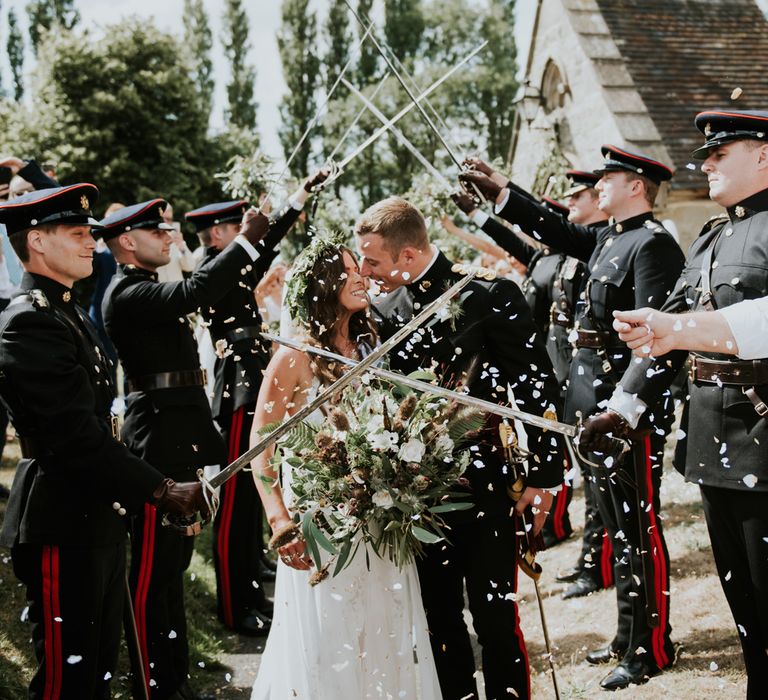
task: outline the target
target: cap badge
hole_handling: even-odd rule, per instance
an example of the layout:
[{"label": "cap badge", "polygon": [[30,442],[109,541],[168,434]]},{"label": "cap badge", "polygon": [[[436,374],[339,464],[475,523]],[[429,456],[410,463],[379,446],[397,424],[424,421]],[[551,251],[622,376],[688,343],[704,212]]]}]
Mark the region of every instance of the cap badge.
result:
[{"label": "cap badge", "polygon": [[87,196],[83,195],[82,195],[80,199],[81,210],[82,209],[86,210],[90,208],[89,200],[88,200]]},{"label": "cap badge", "polygon": [[158,213],[161,219],[163,216],[163,210],[162,206],[158,206]]},{"label": "cap badge", "polygon": [[704,134],[707,138],[711,135],[712,131],[711,123],[708,123],[705,125]]}]

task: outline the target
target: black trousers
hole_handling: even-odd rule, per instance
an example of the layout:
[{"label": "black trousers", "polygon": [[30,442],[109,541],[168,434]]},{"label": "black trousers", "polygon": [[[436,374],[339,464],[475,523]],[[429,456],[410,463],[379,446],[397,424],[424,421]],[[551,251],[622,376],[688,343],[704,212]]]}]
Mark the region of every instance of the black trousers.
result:
[{"label": "black trousers", "polygon": [[577,566],[580,571],[580,576],[591,580],[600,588],[608,588],[614,584],[614,574],[613,547],[598,507],[598,487],[589,467],[581,465],[585,502],[585,522],[582,540],[582,546]]},{"label": "black trousers", "polygon": [[738,631],[748,678],[747,699],[754,700],[768,698],[768,583],[768,493],[725,489],[701,485],[705,515],[718,574]]},{"label": "black trousers", "polygon": [[193,550],[194,538],[185,536],[170,528],[162,525],[162,517],[154,506],[145,504],[142,512],[134,517],[132,524],[132,556],[129,576],[139,641],[148,691],[152,700],[164,700],[174,694],[188,678],[189,666],[188,642],[184,598],[184,574],[190,563]]},{"label": "black trousers", "polygon": [[549,513],[542,529],[542,534],[544,541],[547,546],[551,546],[566,539],[572,534],[573,530],[570,520],[569,513],[569,507],[572,499],[573,489],[571,483],[564,483],[562,488],[555,496]]},{"label": "black trousers", "polygon": [[450,543],[442,542],[425,547],[426,556],[418,561],[419,578],[443,700],[459,700],[463,698],[477,698],[474,657],[469,634],[463,618],[464,601],[463,588],[466,581],[469,608],[482,652],[482,662],[487,700],[522,699],[531,697],[528,656],[520,626],[515,596],[517,588],[516,539],[514,519],[510,517],[492,519],[487,516],[467,523],[451,524]]},{"label": "black trousers", "polygon": [[[266,600],[260,573],[260,562],[263,555],[262,505],[250,470],[243,470],[221,487],[220,504],[213,526],[213,549],[217,586],[217,606],[219,619],[228,627],[236,629],[245,616],[253,609],[263,610]],[[248,449],[250,432],[255,408],[254,403],[236,409],[225,432],[230,462]]]},{"label": "black trousers", "polygon": [[[593,470],[595,493],[599,511],[612,542],[614,558],[614,572],[618,609],[618,622],[616,635],[612,643],[615,648],[627,650],[628,658],[643,654],[645,662],[660,669],[669,666],[674,660],[669,619],[670,588],[669,583],[669,557],[663,534],[662,523],[657,516],[660,506],[659,491],[663,462],[664,436],[654,435],[640,440],[635,448],[641,451],[640,464],[636,470],[632,452],[628,453],[620,464]],[[640,528],[636,498],[638,486],[643,497],[640,506],[649,540],[646,573],[653,585],[653,591],[647,591],[644,583]],[[659,625],[651,626],[648,619],[648,603],[657,608]],[[590,459],[596,461],[601,458],[593,454]]]},{"label": "black trousers", "polygon": [[125,543],[102,547],[41,545],[23,544],[15,546],[11,552],[15,574],[26,587],[33,642],[38,665],[29,687],[29,700],[108,700],[110,696],[110,680],[115,673],[122,629],[123,611],[126,598],[125,577]]}]

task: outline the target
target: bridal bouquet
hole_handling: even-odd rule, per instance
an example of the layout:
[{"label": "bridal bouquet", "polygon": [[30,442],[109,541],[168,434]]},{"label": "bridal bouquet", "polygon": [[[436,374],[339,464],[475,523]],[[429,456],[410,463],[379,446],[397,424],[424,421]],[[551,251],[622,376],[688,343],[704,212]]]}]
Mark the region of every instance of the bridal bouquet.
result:
[{"label": "bridal bouquet", "polygon": [[[466,492],[455,490],[464,480],[462,476],[471,459],[466,443],[469,435],[481,428],[484,422],[482,413],[431,395],[406,393],[401,388],[387,389],[376,381],[344,389],[340,401],[330,409],[323,426],[302,423],[284,439],[280,446],[285,460],[291,465],[295,518],[317,569],[310,582],[314,585],[328,576],[332,564],[334,576],[352,560],[361,546],[370,546],[379,557],[388,557],[400,567],[421,553],[423,543],[433,543],[445,539],[441,514],[471,508],[471,503],[450,499],[466,497]],[[427,381],[435,381],[434,375],[420,372],[411,376]],[[330,554],[324,564],[321,558],[321,549]]]}]

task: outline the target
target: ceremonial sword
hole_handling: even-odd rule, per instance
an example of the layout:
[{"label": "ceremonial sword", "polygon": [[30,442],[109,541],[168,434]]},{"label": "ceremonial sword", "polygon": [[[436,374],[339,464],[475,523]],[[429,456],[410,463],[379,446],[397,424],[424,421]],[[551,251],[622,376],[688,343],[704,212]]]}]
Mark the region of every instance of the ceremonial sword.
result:
[{"label": "ceremonial sword", "polygon": [[[203,477],[202,470],[198,470],[198,477],[202,483],[207,500],[210,497],[211,511],[216,511],[217,501],[214,491],[244,468],[257,456],[277,442],[280,438],[291,430],[355,379],[432,317],[475,278],[476,272],[471,270],[467,275],[453,285],[401,328],[396,333],[328,387],[302,408],[209,480]],[[163,520],[164,524],[171,525],[188,535],[197,535],[201,530],[201,521],[175,518],[166,515]]]}]

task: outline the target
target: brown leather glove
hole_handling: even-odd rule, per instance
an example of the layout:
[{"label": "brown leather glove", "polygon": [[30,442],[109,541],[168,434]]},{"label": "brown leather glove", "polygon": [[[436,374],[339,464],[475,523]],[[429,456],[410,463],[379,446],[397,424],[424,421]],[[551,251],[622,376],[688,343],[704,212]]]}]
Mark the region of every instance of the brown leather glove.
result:
[{"label": "brown leather glove", "polygon": [[306,180],[303,186],[304,190],[311,193],[315,188],[325,182],[329,176],[330,170],[324,167],[319,170]]},{"label": "brown leather glove", "polygon": [[477,171],[486,175],[489,176],[493,175],[493,169],[489,165],[479,158],[475,157],[470,157],[463,160],[463,165],[470,170]]},{"label": "brown leather glove", "polygon": [[459,209],[464,213],[468,215],[477,208],[478,204],[470,195],[464,192],[458,192],[451,194],[451,198]]},{"label": "brown leather glove", "polygon": [[579,436],[579,449],[604,453],[609,453],[616,448],[610,438],[631,439],[639,436],[642,432],[631,428],[629,424],[623,416],[610,410],[589,417],[584,423]]},{"label": "brown leather glove", "polygon": [[459,180],[468,192],[473,192],[475,187],[485,199],[494,203],[502,189],[492,178],[485,174],[478,171],[466,171],[459,175]]},{"label": "brown leather glove", "polygon": [[248,209],[244,214],[239,233],[240,235],[244,235],[251,244],[255,245],[265,237],[269,230],[269,220],[265,215],[254,209]]},{"label": "brown leather glove", "polygon": [[166,478],[153,493],[154,502],[158,509],[167,513],[180,516],[193,516],[199,512],[204,520],[208,520],[210,514],[204,498],[201,484],[196,482],[175,483],[172,479]]}]

